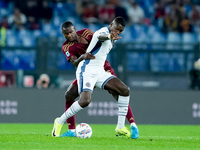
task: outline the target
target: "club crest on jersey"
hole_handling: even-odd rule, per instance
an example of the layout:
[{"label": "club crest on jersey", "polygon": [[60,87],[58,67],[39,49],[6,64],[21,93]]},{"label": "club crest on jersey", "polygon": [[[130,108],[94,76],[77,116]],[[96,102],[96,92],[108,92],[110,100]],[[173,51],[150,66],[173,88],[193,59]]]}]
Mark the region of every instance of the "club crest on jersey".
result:
[{"label": "club crest on jersey", "polygon": [[68,58],[70,55],[70,53],[68,51],[64,53],[67,55]]},{"label": "club crest on jersey", "polygon": [[86,84],[87,87],[90,87],[91,85],[88,81]]}]

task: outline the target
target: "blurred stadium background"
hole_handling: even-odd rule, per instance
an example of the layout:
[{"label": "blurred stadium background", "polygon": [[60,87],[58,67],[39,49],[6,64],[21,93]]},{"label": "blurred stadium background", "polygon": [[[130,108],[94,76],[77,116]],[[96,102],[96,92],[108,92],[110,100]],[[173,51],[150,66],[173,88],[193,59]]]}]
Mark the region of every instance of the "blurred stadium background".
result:
[{"label": "blurred stadium background", "polygon": [[[200,66],[198,61],[199,57],[200,43],[200,0],[92,0],[78,0],[74,1],[70,0],[37,0],[0,0],[0,88],[0,122],[52,122],[53,119],[63,112],[64,108],[64,92],[70,84],[75,78],[75,69],[66,59],[61,50],[62,44],[65,40],[61,33],[60,27],[63,22],[68,21],[73,22],[77,30],[84,28],[89,28],[94,31],[104,26],[108,26],[111,21],[117,16],[122,16],[127,20],[127,25],[122,35],[122,39],[118,41],[115,47],[107,57],[119,78],[127,84],[133,90],[131,104],[133,108],[136,119],[140,123],[165,123],[180,124],[184,123],[195,124],[200,124],[200,104],[199,95],[200,83],[199,74]],[[98,95],[104,95],[102,91],[97,90],[93,93],[95,99],[89,108],[87,109],[84,117],[79,115],[78,119],[87,120],[88,116],[94,116],[94,123],[113,123],[115,119],[110,121],[103,119],[102,116],[116,116],[115,111],[116,110],[115,103],[105,103],[109,100],[106,96],[102,98]],[[43,116],[46,120],[40,115],[29,117],[30,113],[34,115],[36,109],[39,115],[49,110],[54,110],[50,116]],[[41,80],[49,83],[46,90],[42,89]],[[149,116],[155,117],[152,121]],[[95,119],[98,115],[101,119]],[[40,78],[43,73],[44,79]]]}]

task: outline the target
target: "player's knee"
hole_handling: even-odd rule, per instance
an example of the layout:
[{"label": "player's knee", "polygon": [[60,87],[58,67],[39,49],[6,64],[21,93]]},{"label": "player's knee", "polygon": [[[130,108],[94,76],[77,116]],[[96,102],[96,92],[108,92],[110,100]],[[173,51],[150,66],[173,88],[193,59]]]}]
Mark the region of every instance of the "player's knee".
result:
[{"label": "player's knee", "polygon": [[130,94],[130,88],[127,86],[126,86],[122,88],[121,91],[121,96],[129,96]]},{"label": "player's knee", "polygon": [[82,108],[86,107],[90,104],[91,100],[92,99],[85,99],[82,103]]}]

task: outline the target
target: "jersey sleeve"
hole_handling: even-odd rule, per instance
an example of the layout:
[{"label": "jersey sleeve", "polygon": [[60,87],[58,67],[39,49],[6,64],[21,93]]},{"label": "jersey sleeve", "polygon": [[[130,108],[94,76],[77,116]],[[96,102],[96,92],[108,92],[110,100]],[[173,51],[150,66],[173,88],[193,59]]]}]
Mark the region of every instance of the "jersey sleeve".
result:
[{"label": "jersey sleeve", "polygon": [[94,33],[90,43],[88,47],[86,52],[91,52],[96,45],[98,41],[99,43],[98,35],[99,37],[99,30]]},{"label": "jersey sleeve", "polygon": [[62,46],[62,51],[65,55],[67,59],[68,63],[69,62],[71,57],[75,55],[76,57],[76,52],[77,54],[76,49],[76,47],[75,49],[74,43],[68,43]]}]

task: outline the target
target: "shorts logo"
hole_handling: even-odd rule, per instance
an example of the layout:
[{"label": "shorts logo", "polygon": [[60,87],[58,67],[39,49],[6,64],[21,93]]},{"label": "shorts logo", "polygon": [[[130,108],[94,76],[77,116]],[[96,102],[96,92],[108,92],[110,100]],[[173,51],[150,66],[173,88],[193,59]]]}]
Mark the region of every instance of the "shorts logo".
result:
[{"label": "shorts logo", "polygon": [[67,51],[65,54],[67,55],[67,57],[71,56],[69,55],[71,54]]},{"label": "shorts logo", "polygon": [[87,87],[90,87],[91,85],[88,81],[86,84]]}]

